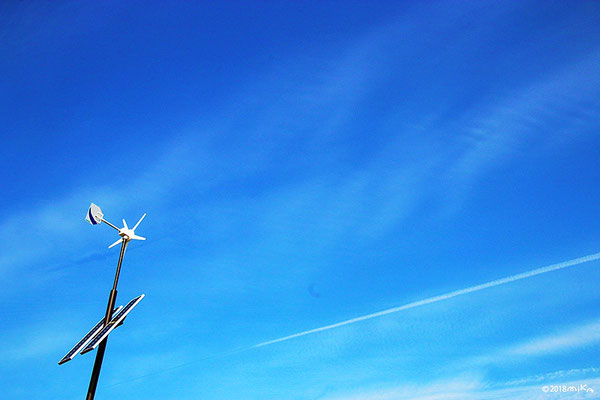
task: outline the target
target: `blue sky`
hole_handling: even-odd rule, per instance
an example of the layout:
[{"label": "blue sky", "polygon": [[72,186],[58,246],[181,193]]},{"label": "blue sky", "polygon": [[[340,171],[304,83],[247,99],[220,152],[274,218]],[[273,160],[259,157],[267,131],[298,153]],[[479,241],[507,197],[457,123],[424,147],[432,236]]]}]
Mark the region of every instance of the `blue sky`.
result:
[{"label": "blue sky", "polygon": [[[600,252],[600,166],[600,5],[595,2],[341,2],[24,2],[10,1],[0,4],[0,115],[3,150],[0,206],[0,344],[0,390],[5,398],[83,398],[94,359],[89,353],[58,367],[57,362],[103,314],[119,250],[106,248],[117,237],[107,226],[91,227],[83,219],[90,202],[100,204],[109,222],[134,224],[145,211],[148,215],[136,232],[149,240],[128,247],[119,284],[119,305],[144,292],[147,296],[109,340],[96,398],[149,399],[507,399],[596,398],[600,395],[600,261],[595,260],[278,342],[271,341]],[[582,384],[596,393],[543,393],[542,386]]]}]

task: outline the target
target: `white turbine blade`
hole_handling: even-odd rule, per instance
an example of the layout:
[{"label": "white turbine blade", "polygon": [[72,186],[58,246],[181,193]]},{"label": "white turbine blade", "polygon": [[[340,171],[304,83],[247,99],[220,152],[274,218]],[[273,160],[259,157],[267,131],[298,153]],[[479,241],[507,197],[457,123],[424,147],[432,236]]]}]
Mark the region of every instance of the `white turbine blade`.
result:
[{"label": "white turbine blade", "polygon": [[133,235],[129,238],[131,239],[140,240],[147,240],[145,239],[147,238],[143,237],[137,235]]},{"label": "white turbine blade", "polygon": [[109,248],[111,248],[118,244],[122,242],[124,240],[121,238],[115,242],[108,247]]},{"label": "white turbine blade", "polygon": [[126,229],[128,229],[127,223],[126,223],[125,219],[121,220],[123,221],[124,227]]},{"label": "white turbine blade", "polygon": [[146,214],[145,212],[142,217],[140,219],[135,225],[132,229],[134,232],[135,230],[139,225],[144,218],[145,218]]}]

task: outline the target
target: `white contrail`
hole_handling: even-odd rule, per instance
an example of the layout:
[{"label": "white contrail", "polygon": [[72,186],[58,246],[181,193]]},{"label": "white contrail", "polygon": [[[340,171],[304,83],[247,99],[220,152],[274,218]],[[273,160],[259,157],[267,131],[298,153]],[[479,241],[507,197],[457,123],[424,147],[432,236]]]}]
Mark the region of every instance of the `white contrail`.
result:
[{"label": "white contrail", "polygon": [[325,326],[305,331],[280,338],[260,343],[251,347],[257,348],[303,336],[343,326],[397,312],[441,301],[462,295],[505,284],[545,273],[562,269],[572,266],[600,259],[600,253],[594,254],[559,263],[536,269],[526,272],[499,279],[478,285],[458,290],[445,294],[432,297],[422,300],[413,302],[400,306],[351,319]]}]

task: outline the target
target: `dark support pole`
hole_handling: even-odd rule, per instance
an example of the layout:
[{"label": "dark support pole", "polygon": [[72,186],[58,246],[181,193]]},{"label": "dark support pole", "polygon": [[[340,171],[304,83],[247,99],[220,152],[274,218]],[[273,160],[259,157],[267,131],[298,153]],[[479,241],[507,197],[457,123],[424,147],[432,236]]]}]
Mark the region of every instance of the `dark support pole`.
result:
[{"label": "dark support pole", "polygon": [[[98,346],[94,365],[86,398],[86,400],[93,400],[94,398],[105,351],[108,337],[107,337]],[[111,321],[117,294],[117,286],[123,258],[128,242],[128,240],[124,240],[122,243],[120,254],[112,290],[110,292],[106,313],[104,324],[104,326],[108,325]]]},{"label": "dark support pole", "polygon": [[105,351],[107,342],[107,337],[98,346],[94,365],[90,382],[86,398],[86,400],[93,400],[94,398],[97,385],[99,377],[101,367]]}]

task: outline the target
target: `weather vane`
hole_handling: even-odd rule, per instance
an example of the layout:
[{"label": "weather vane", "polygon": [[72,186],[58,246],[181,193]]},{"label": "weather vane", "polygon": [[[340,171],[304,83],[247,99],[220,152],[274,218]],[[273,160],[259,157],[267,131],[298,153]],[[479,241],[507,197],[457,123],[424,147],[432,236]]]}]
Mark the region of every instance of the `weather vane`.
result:
[{"label": "weather vane", "polygon": [[94,397],[107,342],[108,335],[116,328],[122,324],[125,318],[129,313],[142,299],[146,295],[142,294],[130,301],[125,307],[121,306],[115,309],[115,304],[117,293],[117,285],[123,258],[128,243],[132,240],[145,240],[145,238],[135,234],[135,230],[147,214],[143,215],[133,228],[129,229],[126,222],[123,218],[123,228],[119,228],[104,219],[104,216],[99,206],[92,203],[85,218],[91,225],[97,225],[103,222],[118,231],[120,238],[108,247],[111,248],[121,242],[121,248],[112,289],[110,293],[107,307],[105,317],[96,324],[58,363],[60,365],[72,360],[78,352],[84,354],[98,347],[94,365],[86,398],[86,400],[92,400]]}]

